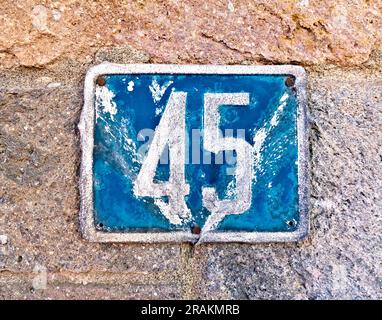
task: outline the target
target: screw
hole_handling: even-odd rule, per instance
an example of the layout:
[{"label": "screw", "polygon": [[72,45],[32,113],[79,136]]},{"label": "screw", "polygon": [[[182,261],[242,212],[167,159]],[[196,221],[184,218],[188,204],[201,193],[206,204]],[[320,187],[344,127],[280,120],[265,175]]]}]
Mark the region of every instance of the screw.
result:
[{"label": "screw", "polygon": [[289,76],[285,81],[285,85],[288,87],[293,87],[295,84],[295,77],[293,76]]},{"label": "screw", "polygon": [[96,84],[100,86],[104,86],[106,83],[106,81],[104,77],[103,76],[99,76],[96,80]]},{"label": "screw", "polygon": [[201,229],[199,225],[196,224],[192,226],[191,230],[192,234],[199,234],[201,233]]}]

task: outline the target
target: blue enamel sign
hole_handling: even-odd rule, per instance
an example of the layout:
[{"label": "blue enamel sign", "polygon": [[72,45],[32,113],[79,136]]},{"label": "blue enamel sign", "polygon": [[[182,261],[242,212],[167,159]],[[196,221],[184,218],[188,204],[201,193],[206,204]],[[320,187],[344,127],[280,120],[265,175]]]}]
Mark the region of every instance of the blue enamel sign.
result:
[{"label": "blue enamel sign", "polygon": [[305,99],[305,74],[302,68],[294,66],[190,66],[162,65],[125,65],[103,64],[89,70],[85,83],[85,103],[80,124],[82,144],[81,189],[81,226],[86,237],[93,241],[128,242],[165,242],[169,241],[224,242],[292,241],[302,239],[308,232],[308,183]]}]

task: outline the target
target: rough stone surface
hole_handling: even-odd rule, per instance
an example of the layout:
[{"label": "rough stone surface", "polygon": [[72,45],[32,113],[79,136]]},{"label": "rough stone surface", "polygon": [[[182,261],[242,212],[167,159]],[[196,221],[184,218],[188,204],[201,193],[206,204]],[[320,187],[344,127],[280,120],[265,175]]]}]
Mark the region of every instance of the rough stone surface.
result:
[{"label": "rough stone surface", "polygon": [[80,278],[66,275],[56,275],[54,274],[47,277],[48,284],[44,287],[34,288],[32,284],[37,275],[24,276],[22,274],[12,278],[8,278],[3,282],[0,276],[0,299],[95,299],[103,299],[107,300],[114,299],[180,299],[181,295],[177,285],[165,284],[158,284],[154,285],[141,281],[141,283],[126,283],[123,278],[117,276],[105,278],[106,280],[99,276],[92,279],[88,276]]},{"label": "rough stone surface", "polygon": [[[382,106],[381,1],[256,1],[246,3],[242,1],[131,1],[99,3],[92,1],[10,1],[4,0],[0,17],[0,163],[0,299],[139,298],[204,298],[281,299],[382,298]],[[81,239],[78,223],[79,197],[77,185],[80,153],[77,125],[83,101],[82,91],[85,72],[91,65],[104,61],[127,63],[165,62],[170,63],[297,63],[307,68],[309,80],[308,97],[312,129],[310,135],[311,165],[311,235],[301,243],[248,245],[222,244],[193,246],[186,244],[95,244]]]},{"label": "rough stone surface", "polygon": [[116,46],[128,44],[148,54],[154,62],[189,63],[296,63],[312,64],[329,62],[344,65],[355,65],[365,62],[373,49],[381,47],[381,20],[382,0],[359,0],[355,1],[343,0],[308,0],[206,1],[202,0],[172,1],[147,0],[95,2],[90,0],[81,1],[67,0],[63,1],[3,0],[0,16],[2,31],[0,35],[0,57],[2,61],[2,67],[7,68],[18,65],[42,67],[66,58],[90,62],[94,54],[99,48]]}]

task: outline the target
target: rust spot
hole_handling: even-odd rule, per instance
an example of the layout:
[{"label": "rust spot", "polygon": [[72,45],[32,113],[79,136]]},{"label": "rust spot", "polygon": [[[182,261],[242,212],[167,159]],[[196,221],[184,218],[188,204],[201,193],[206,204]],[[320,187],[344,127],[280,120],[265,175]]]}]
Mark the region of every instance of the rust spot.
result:
[{"label": "rust spot", "polygon": [[201,229],[199,225],[196,224],[192,226],[191,230],[192,234],[199,234],[201,233]]},{"label": "rust spot", "polygon": [[104,86],[106,83],[106,81],[104,77],[103,76],[99,76],[96,80],[96,84],[99,86]]},{"label": "rust spot", "polygon": [[295,77],[293,76],[289,76],[285,81],[285,85],[288,87],[293,87],[295,84]]}]

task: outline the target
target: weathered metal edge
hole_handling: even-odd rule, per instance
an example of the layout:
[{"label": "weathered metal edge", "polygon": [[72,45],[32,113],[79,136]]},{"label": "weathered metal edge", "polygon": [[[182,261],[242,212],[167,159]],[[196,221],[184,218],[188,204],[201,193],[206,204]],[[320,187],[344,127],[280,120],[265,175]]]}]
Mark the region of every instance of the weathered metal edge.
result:
[{"label": "weathered metal edge", "polygon": [[[83,236],[90,241],[95,242],[195,242],[201,243],[212,242],[240,242],[245,243],[298,241],[306,237],[309,231],[309,165],[307,108],[306,85],[307,79],[305,70],[299,66],[287,65],[253,66],[193,65],[134,64],[126,65],[107,63],[102,63],[89,69],[86,75],[84,87],[84,105],[78,126],[81,139],[81,165],[79,185],[81,201],[80,210],[80,226]],[[175,231],[156,233],[139,233],[135,232],[129,233],[112,233],[99,231],[95,227],[93,217],[93,192],[92,187],[93,175],[92,171],[93,161],[94,106],[95,81],[99,75],[108,74],[138,74],[136,73],[177,74],[252,74],[275,75],[279,74],[292,75],[296,78],[295,86],[299,103],[298,108],[297,128],[298,132],[298,167],[300,224],[298,230],[291,232],[232,232],[212,231],[205,233],[200,236],[184,231]]]}]

